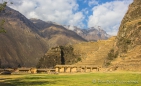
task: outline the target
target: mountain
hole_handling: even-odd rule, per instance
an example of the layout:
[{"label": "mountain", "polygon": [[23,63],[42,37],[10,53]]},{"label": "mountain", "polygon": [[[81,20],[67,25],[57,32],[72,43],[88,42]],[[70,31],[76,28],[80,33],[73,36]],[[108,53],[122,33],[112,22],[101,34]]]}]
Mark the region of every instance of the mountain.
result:
[{"label": "mountain", "polygon": [[8,7],[6,7],[4,11],[0,13],[0,21],[4,19],[5,20],[4,27],[6,31],[6,33],[0,33],[0,58],[2,67],[17,67],[18,65],[22,66],[31,67],[36,65],[40,57],[42,57],[47,50],[48,50],[47,42],[48,41],[44,39],[36,32],[38,32],[38,28],[29,20],[23,15],[17,11],[14,10]]},{"label": "mountain", "polygon": [[82,29],[75,26],[68,25],[70,26],[63,26],[66,28],[75,32],[80,36],[88,41],[94,41],[101,40],[105,40],[109,38],[111,36],[109,35],[103,30],[99,28],[97,29],[93,27],[86,29]]},{"label": "mountain", "polygon": [[30,21],[32,21],[38,28],[40,35],[41,36],[47,40],[49,41],[49,47],[60,46],[60,45],[73,44],[82,42],[86,42],[87,41],[80,36],[74,32],[70,30],[69,30],[62,26],[52,22],[46,22],[39,19],[30,19]]},{"label": "mountain", "polygon": [[34,19],[30,20],[28,19],[23,15],[17,11],[12,9],[8,7],[6,7],[4,11],[0,13],[0,21],[4,19],[6,22],[4,23],[4,27],[7,32],[5,33],[0,33],[0,65],[2,65],[2,67],[16,67],[20,65],[20,66],[29,67],[35,67],[40,57],[41,58],[49,48],[62,45],[78,43],[82,42],[86,42],[86,40],[81,37],[74,32],[69,30],[68,30],[62,26],[52,22],[45,22],[41,20]]},{"label": "mountain", "polygon": [[116,66],[117,68],[117,70],[121,70],[136,71],[141,71],[141,5],[140,7],[141,3],[141,0],[134,0],[132,4],[131,3],[126,14],[123,19],[121,23],[117,37],[116,36],[116,41],[114,47],[109,54],[109,60],[111,60],[111,63],[109,63],[113,66]]}]

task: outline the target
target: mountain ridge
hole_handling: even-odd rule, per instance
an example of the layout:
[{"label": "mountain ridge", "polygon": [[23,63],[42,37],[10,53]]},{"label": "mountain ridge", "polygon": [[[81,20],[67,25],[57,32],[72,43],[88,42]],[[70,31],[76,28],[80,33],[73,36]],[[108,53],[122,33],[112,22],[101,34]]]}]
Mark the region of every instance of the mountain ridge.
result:
[{"label": "mountain ridge", "polygon": [[64,25],[60,25],[55,23],[55,22],[48,21],[46,22],[42,20],[34,18],[33,18],[29,20],[31,20],[31,23],[32,21],[35,25],[36,23],[36,26],[42,30],[51,26],[57,26],[55,27],[59,26],[63,28],[65,28],[76,33],[76,34],[80,36],[84,39],[88,41],[93,41],[102,40],[106,40],[110,37],[112,36],[109,35],[103,30],[99,28],[97,29],[93,27],[86,29],[82,29],[75,26],[67,25],[69,26]]},{"label": "mountain ridge", "polygon": [[46,22],[39,19],[30,19],[30,21],[34,22],[34,23],[38,28],[39,26],[39,32],[40,36],[41,36],[48,40],[50,43],[49,42],[50,47],[60,46],[68,44],[73,44],[81,42],[85,42],[87,41],[80,36],[74,32],[67,29],[60,25],[52,23],[53,22]]},{"label": "mountain ridge", "polygon": [[94,27],[93,27],[86,29],[82,29],[75,26],[69,26],[71,25],[67,26],[63,26],[65,27],[70,30],[71,30],[75,32],[80,36],[88,41],[93,41],[102,40],[106,40],[110,37],[112,37],[106,33],[103,29],[99,28],[98,29]]},{"label": "mountain ridge", "polygon": [[[75,33],[64,28],[61,27],[63,26],[56,25],[58,26],[53,26],[53,25],[48,28],[46,28],[42,30],[38,26],[33,23],[23,15],[19,12],[8,7],[6,7],[4,11],[0,13],[0,20],[3,20],[4,18],[5,22],[4,27],[6,31],[6,33],[1,33],[0,36],[1,41],[0,42],[0,58],[2,67],[16,67],[19,65],[23,67],[35,67],[38,61],[45,53],[49,48],[54,47],[59,45],[63,45],[83,42],[86,41]],[[50,37],[48,37],[46,36],[50,35]],[[63,35],[60,35],[61,34]]]}]

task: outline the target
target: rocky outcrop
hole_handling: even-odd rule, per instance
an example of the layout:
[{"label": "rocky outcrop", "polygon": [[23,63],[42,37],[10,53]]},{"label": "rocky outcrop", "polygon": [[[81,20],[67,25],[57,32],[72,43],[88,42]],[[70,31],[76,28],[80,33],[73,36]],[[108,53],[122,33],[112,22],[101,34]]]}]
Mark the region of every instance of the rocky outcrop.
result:
[{"label": "rocky outcrop", "polygon": [[128,10],[121,23],[119,30],[114,47],[112,52],[108,53],[111,54],[111,57],[108,57],[112,59],[110,60],[116,59],[110,63],[112,64],[110,65],[115,65],[119,67],[119,69],[126,70],[137,71],[141,71],[141,70],[138,70],[141,68],[140,64],[141,66],[141,53],[140,55],[141,51],[141,1],[139,0],[133,0],[135,1],[131,4],[130,5]]},{"label": "rocky outcrop", "polygon": [[118,49],[119,53],[123,53],[125,52],[125,53],[132,49],[136,46],[140,45],[141,43],[140,37],[141,33],[140,35],[141,27],[141,13],[140,15],[141,9],[141,5],[140,7],[141,1],[137,0],[133,0],[135,1],[130,5],[128,10],[126,14],[121,23],[117,37],[116,44],[117,48],[118,46],[117,51]]}]

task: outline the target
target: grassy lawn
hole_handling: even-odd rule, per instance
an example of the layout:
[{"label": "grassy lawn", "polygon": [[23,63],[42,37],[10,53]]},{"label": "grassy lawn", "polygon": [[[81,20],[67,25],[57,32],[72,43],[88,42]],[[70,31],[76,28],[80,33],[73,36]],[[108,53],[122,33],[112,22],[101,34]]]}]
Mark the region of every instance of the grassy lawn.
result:
[{"label": "grassy lawn", "polygon": [[19,75],[0,75],[0,86],[141,86],[141,73],[88,73],[84,74],[63,74],[55,75],[39,74],[35,74]]}]

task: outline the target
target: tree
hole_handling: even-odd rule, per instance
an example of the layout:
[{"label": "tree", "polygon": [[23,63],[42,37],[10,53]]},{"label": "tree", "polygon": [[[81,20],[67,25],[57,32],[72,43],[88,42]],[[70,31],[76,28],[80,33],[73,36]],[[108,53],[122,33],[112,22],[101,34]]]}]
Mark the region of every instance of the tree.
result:
[{"label": "tree", "polygon": [[[0,22],[0,33],[5,32],[6,34],[6,31],[3,26],[4,26],[5,20],[3,18]],[[7,4],[7,2],[2,3],[4,4],[0,4],[0,12],[3,12],[4,11]]]},{"label": "tree", "polygon": [[18,68],[21,68],[21,66],[22,65],[18,64]]},{"label": "tree", "polygon": [[4,19],[0,21],[0,33],[4,32],[5,34],[6,32],[6,31],[3,26],[4,26],[5,20]]}]

